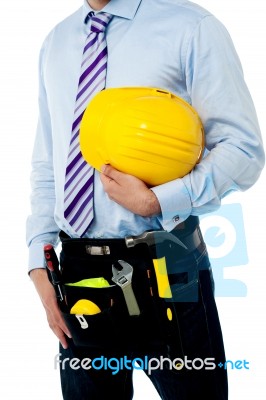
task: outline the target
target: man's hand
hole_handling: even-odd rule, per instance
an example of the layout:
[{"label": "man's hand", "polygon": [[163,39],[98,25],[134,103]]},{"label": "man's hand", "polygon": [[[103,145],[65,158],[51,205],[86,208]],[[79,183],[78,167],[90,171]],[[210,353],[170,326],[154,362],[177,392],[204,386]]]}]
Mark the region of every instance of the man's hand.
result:
[{"label": "man's hand", "polygon": [[160,214],[161,210],[160,205],[156,196],[153,191],[149,189],[145,183],[136,177],[121,172],[109,165],[104,165],[101,169],[101,181],[105,191],[112,200],[134,213],[145,217],[149,217]]},{"label": "man's hand", "polygon": [[49,326],[58,338],[65,349],[69,346],[68,345],[65,335],[66,335],[71,339],[71,335],[65,323],[60,310],[58,306],[56,297],[54,289],[49,280],[45,269],[41,268],[39,269],[35,269],[30,272],[30,276],[34,284],[42,302],[45,309]]}]

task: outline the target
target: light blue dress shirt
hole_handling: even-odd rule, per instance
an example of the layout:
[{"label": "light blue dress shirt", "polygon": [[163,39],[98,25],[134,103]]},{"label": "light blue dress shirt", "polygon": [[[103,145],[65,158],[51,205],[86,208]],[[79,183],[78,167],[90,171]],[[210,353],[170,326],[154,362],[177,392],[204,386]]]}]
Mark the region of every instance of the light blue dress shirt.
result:
[{"label": "light blue dress shirt", "polygon": [[[153,188],[161,206],[162,214],[152,218],[144,218],[134,214],[109,199],[103,190],[98,173],[95,173],[95,219],[87,233],[87,237],[123,237],[129,234],[138,234],[148,229],[162,229],[171,230],[189,216],[211,212],[218,208],[224,196],[235,190],[246,190],[257,181],[264,164],[264,154],[260,131],[253,103],[243,77],[242,68],[231,39],[224,26],[209,12],[195,4],[184,0],[111,0],[103,10],[115,15],[106,31],[108,50],[108,66],[106,87],[140,86],[162,88],[172,92],[189,102],[198,112],[204,125],[206,150],[204,158],[187,176]],[[64,218],[63,213],[65,172],[83,47],[90,23],[83,22],[91,9],[86,1],[82,7],[55,27],[45,40],[40,53],[39,119],[32,160],[32,193],[31,200],[32,212],[27,221],[27,242],[30,250],[29,269],[44,267],[43,252],[43,243],[57,244],[59,230],[63,230],[72,237],[77,237]]]}]

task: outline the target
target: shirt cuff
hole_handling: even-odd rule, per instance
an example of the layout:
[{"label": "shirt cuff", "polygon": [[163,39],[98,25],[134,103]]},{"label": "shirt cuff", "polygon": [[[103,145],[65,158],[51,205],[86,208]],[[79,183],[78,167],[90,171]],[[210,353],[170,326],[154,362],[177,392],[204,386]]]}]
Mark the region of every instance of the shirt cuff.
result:
[{"label": "shirt cuff", "polygon": [[43,250],[44,244],[42,243],[34,243],[36,244],[31,244],[29,248],[29,253],[28,270],[28,274],[31,270],[35,269],[44,268],[46,267],[45,262]]},{"label": "shirt cuff", "polygon": [[182,180],[183,179],[179,179],[151,188],[151,189],[157,197],[161,207],[161,214],[158,219],[163,228],[168,231],[172,231],[177,225],[187,219],[190,215],[192,210],[192,206],[189,194],[187,189]]}]

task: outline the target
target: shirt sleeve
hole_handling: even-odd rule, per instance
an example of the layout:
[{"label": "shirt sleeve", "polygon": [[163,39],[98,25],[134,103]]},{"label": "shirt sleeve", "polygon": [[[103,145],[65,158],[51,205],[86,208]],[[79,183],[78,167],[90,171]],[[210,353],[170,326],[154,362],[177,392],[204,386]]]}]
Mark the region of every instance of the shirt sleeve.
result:
[{"label": "shirt sleeve", "polygon": [[265,162],[262,139],[256,113],[252,99],[244,79],[241,64],[231,39],[225,27],[213,16],[207,16],[200,23],[191,38],[184,61],[184,74],[188,93],[190,97],[192,106],[196,109],[203,123],[205,134],[205,144],[206,150],[202,159],[190,173],[184,177],[152,188],[160,203],[162,211],[160,222],[166,230],[171,230],[190,215],[199,215],[214,211],[220,207],[222,198],[232,192],[238,190],[244,191],[252,186],[258,179]]},{"label": "shirt sleeve", "polygon": [[26,229],[26,241],[29,248],[29,271],[36,268],[45,268],[45,263],[43,253],[43,247],[45,243],[57,244],[59,229],[54,219],[55,199],[55,188],[53,168],[53,157],[52,132],[49,111],[43,79],[43,61],[46,49],[48,38],[43,45],[40,53],[39,68],[39,116],[34,146],[32,156],[31,189],[31,215],[27,218]]}]

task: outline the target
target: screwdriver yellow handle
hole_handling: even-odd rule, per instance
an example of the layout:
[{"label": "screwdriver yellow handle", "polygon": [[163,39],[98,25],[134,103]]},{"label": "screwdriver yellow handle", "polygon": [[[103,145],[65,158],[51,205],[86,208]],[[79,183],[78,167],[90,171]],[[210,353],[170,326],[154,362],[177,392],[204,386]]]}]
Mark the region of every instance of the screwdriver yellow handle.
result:
[{"label": "screwdriver yellow handle", "polygon": [[169,282],[166,264],[166,260],[165,257],[164,257],[157,259],[153,259],[153,261],[156,277],[159,296],[159,297],[164,298],[172,298],[172,294]]}]

